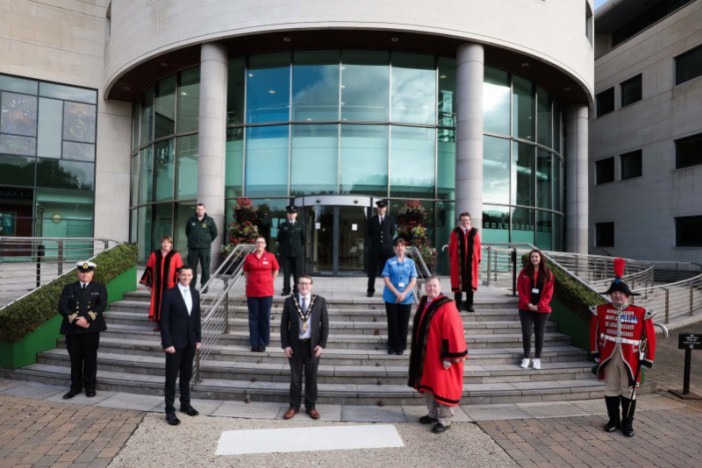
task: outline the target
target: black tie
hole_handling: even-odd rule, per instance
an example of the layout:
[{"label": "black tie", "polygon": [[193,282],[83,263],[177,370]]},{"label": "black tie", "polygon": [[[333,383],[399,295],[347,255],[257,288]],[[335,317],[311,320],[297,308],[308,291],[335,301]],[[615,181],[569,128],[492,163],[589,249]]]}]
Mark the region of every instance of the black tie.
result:
[{"label": "black tie", "polygon": [[82,283],[81,285],[81,289],[84,290],[86,289],[86,284]]}]

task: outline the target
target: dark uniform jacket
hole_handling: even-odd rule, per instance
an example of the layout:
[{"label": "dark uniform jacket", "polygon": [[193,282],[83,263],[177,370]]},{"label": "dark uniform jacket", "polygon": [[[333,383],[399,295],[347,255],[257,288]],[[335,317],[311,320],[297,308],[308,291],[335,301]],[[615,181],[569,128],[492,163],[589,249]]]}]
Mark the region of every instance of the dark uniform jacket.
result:
[{"label": "dark uniform jacket", "polygon": [[[104,285],[93,281],[88,284],[85,289],[81,289],[81,283],[77,281],[65,286],[62,292],[59,303],[59,312],[63,317],[63,321],[60,329],[60,333],[65,335],[70,334],[80,334],[97,333],[106,330],[106,325],[104,320],[103,313],[106,309],[108,300],[107,291]],[[84,317],[88,322],[90,326],[87,328],[80,327],[74,323],[80,317]]]},{"label": "dark uniform jacket", "polygon": [[394,218],[390,215],[386,213],[382,224],[379,223],[379,218],[377,214],[373,216],[369,219],[367,227],[368,247],[368,255],[375,256],[382,254],[391,258],[394,254],[393,247],[393,239],[396,232],[396,227]]},{"label": "dark uniform jacket", "polygon": [[296,257],[303,256],[306,239],[306,234],[303,224],[298,219],[293,226],[287,219],[279,227],[278,236],[279,254],[284,257]]},{"label": "dark uniform jacket", "polygon": [[187,221],[185,230],[188,240],[188,248],[195,249],[209,249],[211,244],[218,235],[218,231],[214,219],[210,217],[205,212],[205,214],[202,220],[198,220],[197,215],[192,215]]}]

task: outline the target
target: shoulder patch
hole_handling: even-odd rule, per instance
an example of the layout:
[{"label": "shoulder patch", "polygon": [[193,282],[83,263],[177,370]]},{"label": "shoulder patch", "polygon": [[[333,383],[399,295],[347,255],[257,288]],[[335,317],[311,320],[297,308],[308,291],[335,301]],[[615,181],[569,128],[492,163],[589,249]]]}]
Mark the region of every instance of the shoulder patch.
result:
[{"label": "shoulder patch", "polygon": [[597,305],[591,305],[589,308],[590,312],[594,315],[597,315]]},{"label": "shoulder patch", "polygon": [[644,320],[648,320],[652,318],[656,313],[655,311],[651,310],[646,310],[644,316]]}]

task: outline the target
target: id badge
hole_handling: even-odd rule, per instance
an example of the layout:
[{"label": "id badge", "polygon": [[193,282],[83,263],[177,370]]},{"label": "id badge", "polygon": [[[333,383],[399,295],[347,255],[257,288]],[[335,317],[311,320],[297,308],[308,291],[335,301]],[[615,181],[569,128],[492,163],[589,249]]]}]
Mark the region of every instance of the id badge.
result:
[{"label": "id badge", "polygon": [[534,294],[539,294],[540,292],[539,288],[532,288],[531,293]]},{"label": "id badge", "polygon": [[404,288],[405,287],[405,283],[403,282],[399,282],[398,285],[400,288]]}]

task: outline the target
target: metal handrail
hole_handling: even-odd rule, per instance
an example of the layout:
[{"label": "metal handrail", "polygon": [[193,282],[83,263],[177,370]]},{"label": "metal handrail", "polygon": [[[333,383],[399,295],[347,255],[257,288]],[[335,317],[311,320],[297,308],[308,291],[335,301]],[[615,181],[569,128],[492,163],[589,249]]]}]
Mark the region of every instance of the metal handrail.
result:
[{"label": "metal handrail", "polygon": [[244,305],[246,280],[243,274],[244,258],[256,248],[251,244],[240,244],[235,247],[213,274],[201,290],[211,294],[201,296],[201,309],[202,323],[201,327],[202,343],[200,350],[196,352],[193,383],[202,381],[201,363],[206,360],[217,346],[222,335],[229,333],[229,322],[236,310]]},{"label": "metal handrail", "polygon": [[413,294],[416,305],[418,304],[421,296],[421,288],[427,278],[431,277],[432,275],[431,271],[425,262],[419,250],[416,246],[407,246],[405,252],[408,257],[414,260],[417,270],[418,278],[414,288],[413,289]]},{"label": "metal handrail", "polygon": [[6,302],[11,303],[23,297],[74,268],[74,262],[93,258],[104,251],[121,243],[113,239],[82,237],[73,237],[69,238],[55,237],[16,237],[0,236],[0,260],[4,266],[0,270],[0,305]]},{"label": "metal handrail", "polygon": [[[656,311],[663,314],[662,319],[665,324],[669,324],[672,319],[680,318],[686,316],[691,316],[697,311],[702,310],[702,273],[692,278],[672,283],[655,286],[650,286],[636,289],[632,291],[641,295],[632,297],[633,302],[647,309]],[[661,316],[657,318],[661,321]]]}]

